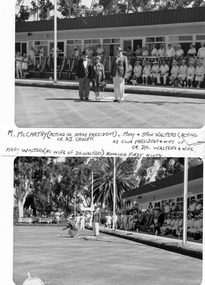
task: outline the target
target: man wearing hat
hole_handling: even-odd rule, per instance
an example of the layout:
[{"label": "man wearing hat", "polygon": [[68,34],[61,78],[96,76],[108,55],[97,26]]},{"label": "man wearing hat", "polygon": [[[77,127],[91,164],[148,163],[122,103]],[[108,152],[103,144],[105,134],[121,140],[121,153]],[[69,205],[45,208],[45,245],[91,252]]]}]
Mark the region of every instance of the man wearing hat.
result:
[{"label": "man wearing hat", "polygon": [[163,44],[160,44],[160,49],[158,49],[157,56],[160,57],[164,57],[165,55],[165,49]]},{"label": "man wearing hat", "polygon": [[160,228],[162,227],[164,220],[164,215],[159,207],[155,207],[157,208],[154,208],[154,223],[155,224],[151,225],[151,227],[153,230],[153,231],[156,235],[160,233]]},{"label": "man wearing hat", "polygon": [[191,60],[188,68],[187,71],[187,87],[189,87],[193,88],[193,84],[195,73],[195,69],[193,60],[192,62]]},{"label": "man wearing hat", "polygon": [[204,67],[205,69],[205,42],[201,42],[201,46],[198,51],[197,56],[200,61]]},{"label": "man wearing hat", "polygon": [[114,102],[118,102],[119,103],[123,101],[124,101],[124,93],[125,77],[127,73],[127,57],[123,55],[121,47],[118,47],[116,51],[116,55],[113,59],[111,67],[111,78],[113,78],[114,88],[115,99]]},{"label": "man wearing hat", "polygon": [[99,235],[99,224],[101,219],[101,215],[99,207],[96,205],[94,208],[93,216],[92,218],[93,228],[93,232],[94,236],[98,237]]},{"label": "man wearing hat", "polygon": [[155,83],[160,84],[160,69],[157,61],[154,61],[151,69],[151,73],[152,85],[153,85],[157,84]]},{"label": "man wearing hat", "polygon": [[184,50],[181,48],[181,44],[180,43],[177,47],[176,51],[175,52],[175,59],[178,60],[182,59],[184,54]]},{"label": "man wearing hat", "polygon": [[156,44],[153,44],[153,47],[151,51],[151,56],[156,57],[158,53],[158,51],[156,47]]},{"label": "man wearing hat", "polygon": [[170,57],[174,58],[175,56],[175,51],[171,44],[168,44],[165,54],[165,57]]},{"label": "man wearing hat", "polygon": [[76,74],[76,80],[80,81],[79,82],[79,94],[80,100],[86,99],[84,100],[89,100],[90,86],[90,82],[93,78],[93,70],[91,65],[88,60],[89,60],[88,55],[85,54],[83,51],[82,58],[78,60],[78,62]]},{"label": "man wearing hat", "polygon": [[186,63],[185,65],[186,61],[187,60],[182,59],[182,64],[179,68],[179,72],[178,79],[179,83],[178,85],[179,87],[184,86],[186,86],[187,68],[188,70]]},{"label": "man wearing hat", "polygon": [[196,49],[194,44],[192,43],[191,42],[190,47],[187,53],[188,57],[189,57],[193,58],[196,54]]},{"label": "man wearing hat", "polygon": [[163,85],[166,85],[169,72],[169,66],[167,65],[165,60],[163,60],[162,65],[160,67],[160,75],[163,80]]}]

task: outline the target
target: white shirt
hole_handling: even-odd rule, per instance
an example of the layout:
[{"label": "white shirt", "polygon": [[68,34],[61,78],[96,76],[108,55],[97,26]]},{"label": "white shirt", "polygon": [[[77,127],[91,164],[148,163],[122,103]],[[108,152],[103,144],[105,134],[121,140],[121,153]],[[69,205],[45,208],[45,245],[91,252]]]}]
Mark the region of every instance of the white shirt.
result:
[{"label": "white shirt", "polygon": [[192,55],[192,56],[196,54],[196,49],[194,48],[190,48],[188,51],[188,55]]},{"label": "white shirt", "polygon": [[135,74],[139,76],[141,75],[142,71],[142,66],[140,65],[135,65],[134,70],[133,69],[134,74]]},{"label": "white shirt", "polygon": [[171,74],[178,75],[179,73],[179,66],[178,65],[176,66],[172,66],[171,73]]},{"label": "white shirt", "polygon": [[83,62],[84,67],[87,68],[88,62],[89,61],[85,60]]},{"label": "white shirt", "polygon": [[189,77],[193,77],[195,73],[195,67],[194,66],[190,66],[189,68],[188,66],[187,73],[188,78]]},{"label": "white shirt", "polygon": [[145,65],[143,70],[143,74],[146,75],[148,75],[149,76],[151,72],[151,67],[152,66],[148,65],[149,66]]},{"label": "white shirt", "polygon": [[154,64],[151,69],[152,73],[156,74],[159,73],[160,68],[159,67],[159,66]]},{"label": "white shirt", "polygon": [[[163,75],[169,71],[169,67],[166,63],[165,65],[161,65],[160,67],[161,75]],[[170,208],[169,204],[168,207]],[[166,209],[166,206],[165,207]]]},{"label": "white shirt", "polygon": [[178,68],[180,69],[180,74],[186,74],[187,72],[187,66],[186,65],[182,65]]},{"label": "white shirt", "polygon": [[98,47],[97,49],[97,53],[98,55],[102,55],[104,52],[104,51],[103,47]]},{"label": "white shirt", "polygon": [[197,55],[199,58],[205,58],[205,47],[200,47],[202,48],[199,48]]},{"label": "white shirt", "polygon": [[175,55],[175,51],[173,47],[172,46],[169,50],[169,47],[166,51],[165,56],[168,57],[174,57]]},{"label": "white shirt", "polygon": [[156,48],[153,48],[151,52],[151,56],[157,56],[158,51],[157,50]]},{"label": "white shirt", "polygon": [[157,53],[158,56],[160,57],[164,57],[165,55],[165,49],[163,48],[164,49],[159,49]]},{"label": "white shirt", "polygon": [[176,58],[180,58],[182,55],[183,57],[184,51],[181,49],[179,49],[175,51],[175,54]]}]

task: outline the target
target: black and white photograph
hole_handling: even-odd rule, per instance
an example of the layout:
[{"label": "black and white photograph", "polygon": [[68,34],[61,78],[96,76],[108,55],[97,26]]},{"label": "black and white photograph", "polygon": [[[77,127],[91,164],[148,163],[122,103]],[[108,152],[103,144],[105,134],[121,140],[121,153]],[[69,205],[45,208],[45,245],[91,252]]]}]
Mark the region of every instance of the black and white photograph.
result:
[{"label": "black and white photograph", "polygon": [[15,123],[18,127],[93,128],[200,128],[204,125],[205,117],[204,99],[205,95],[205,1],[199,1],[105,1],[101,0],[83,1],[74,0],[60,1],[31,1],[16,1],[15,46]]},{"label": "black and white photograph", "polygon": [[[204,188],[205,132],[205,0],[16,0],[1,4],[1,68],[0,155],[1,191],[0,223],[1,231],[0,240],[1,264],[1,283],[5,285],[148,285],[204,285],[203,234],[204,213],[203,198]],[[40,132],[55,135],[49,136],[37,136]],[[80,140],[72,141],[74,134]],[[160,133],[155,140],[156,129]],[[137,135],[136,142],[130,139]]]},{"label": "black and white photograph", "polygon": [[51,285],[78,284],[88,285],[93,284],[148,284],[165,285],[182,284],[199,285],[202,281],[203,195],[203,161],[198,158],[131,158],[109,157],[104,158],[72,157],[17,157],[14,161],[14,204],[13,278],[15,285],[28,284],[47,284]]}]

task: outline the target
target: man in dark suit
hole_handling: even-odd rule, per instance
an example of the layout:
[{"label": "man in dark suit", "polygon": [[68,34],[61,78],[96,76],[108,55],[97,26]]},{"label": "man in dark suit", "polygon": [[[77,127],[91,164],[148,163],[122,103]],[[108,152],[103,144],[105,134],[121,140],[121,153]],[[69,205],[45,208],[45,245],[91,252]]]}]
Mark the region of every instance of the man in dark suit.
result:
[{"label": "man in dark suit", "polygon": [[99,226],[101,218],[101,214],[100,209],[98,206],[95,206],[92,219],[93,227],[93,232],[96,237],[100,236],[99,235]]},{"label": "man in dark suit", "polygon": [[116,55],[113,59],[111,67],[111,78],[113,78],[114,88],[115,100],[112,102],[116,102],[121,103],[124,99],[124,92],[125,78],[127,71],[127,57],[123,55],[122,50],[119,46],[116,51]]},{"label": "man in dark suit", "polygon": [[155,207],[154,210],[154,222],[151,226],[151,227],[153,230],[153,231],[156,235],[159,234],[160,234],[160,228],[162,225],[164,221],[164,215],[159,207]]},{"label": "man in dark suit", "polygon": [[79,82],[79,94],[80,100],[86,99],[84,100],[89,100],[90,86],[90,81],[92,80],[93,74],[93,70],[91,65],[88,60],[88,55],[85,54],[85,52],[83,52],[82,58],[78,60],[78,62],[76,74],[76,80],[80,81]]}]

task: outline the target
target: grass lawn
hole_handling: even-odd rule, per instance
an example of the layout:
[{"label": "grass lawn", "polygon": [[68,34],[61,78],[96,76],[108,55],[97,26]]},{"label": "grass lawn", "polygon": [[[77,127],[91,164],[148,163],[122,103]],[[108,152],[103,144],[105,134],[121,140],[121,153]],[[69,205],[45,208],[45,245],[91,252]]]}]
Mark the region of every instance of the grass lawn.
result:
[{"label": "grass lawn", "polygon": [[45,285],[65,285],[69,284],[90,285],[106,285],[113,284],[119,285],[136,284],[143,285],[148,284],[165,285],[190,285],[200,285],[202,276],[202,261],[200,260],[140,244],[135,242],[103,234],[101,234],[98,240],[92,236],[92,232],[88,230],[84,230],[81,234],[80,238],[67,238],[67,231],[62,232],[58,226],[16,226],[14,229],[14,245],[13,268],[14,274],[13,278],[16,285],[22,285],[27,276],[28,271],[32,277],[37,277],[41,279]]}]

